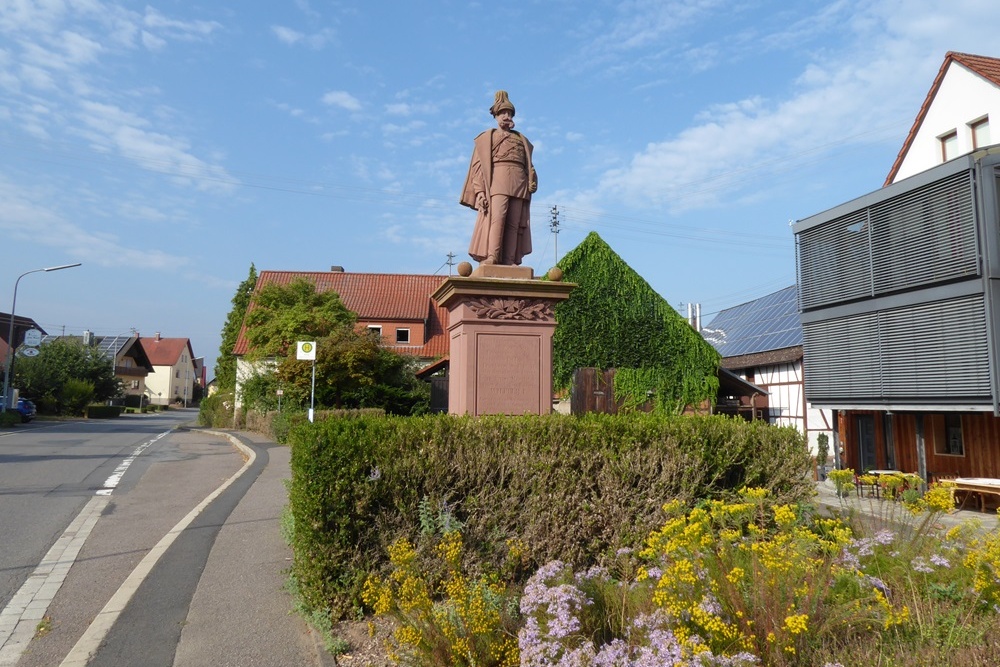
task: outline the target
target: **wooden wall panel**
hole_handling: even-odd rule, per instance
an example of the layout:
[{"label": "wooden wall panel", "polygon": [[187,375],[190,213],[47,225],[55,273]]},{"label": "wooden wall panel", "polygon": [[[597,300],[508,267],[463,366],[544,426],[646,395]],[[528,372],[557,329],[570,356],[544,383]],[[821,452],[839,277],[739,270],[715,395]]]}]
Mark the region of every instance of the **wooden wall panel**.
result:
[{"label": "wooden wall panel", "polygon": [[[964,455],[959,456],[936,453],[939,447],[943,449],[945,430],[945,415],[941,413],[928,413],[923,415],[926,460],[929,477],[933,480],[942,476],[985,477],[1000,478],[1000,420],[989,413],[962,413],[962,423]],[[843,444],[845,466],[858,470],[859,460],[856,421],[856,415],[869,414],[875,416],[876,458],[880,468],[886,465],[883,412],[859,411],[846,411],[840,415],[840,436]],[[918,472],[918,454],[916,448],[916,413],[895,413],[891,417],[896,468],[905,472]]]}]

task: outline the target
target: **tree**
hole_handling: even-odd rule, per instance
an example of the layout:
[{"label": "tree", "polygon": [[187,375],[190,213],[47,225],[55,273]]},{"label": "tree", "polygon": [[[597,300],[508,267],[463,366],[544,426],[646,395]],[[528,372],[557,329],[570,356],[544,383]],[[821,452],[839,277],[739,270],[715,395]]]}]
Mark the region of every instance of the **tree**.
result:
[{"label": "tree", "polygon": [[[395,353],[382,346],[377,336],[342,326],[317,341],[316,376],[316,403],[339,408],[380,407],[390,413],[407,415],[425,411],[429,406],[429,385],[417,379],[413,369],[414,360]],[[278,366],[276,375],[286,396],[303,403],[308,401],[311,389],[311,362],[299,361],[289,355]]]},{"label": "tree", "polygon": [[285,286],[274,283],[263,286],[254,293],[246,317],[246,337],[250,346],[248,360],[258,360],[287,355],[297,341],[306,340],[317,340],[342,327],[354,327],[355,315],[344,306],[335,291],[318,292],[314,284],[305,278],[298,277]]},{"label": "tree", "polygon": [[255,265],[251,263],[247,278],[239,285],[232,300],[232,308],[228,315],[221,332],[221,343],[214,371],[216,385],[220,391],[234,391],[236,383],[236,358],[233,352],[241,328],[257,281],[257,273]]},{"label": "tree", "polygon": [[[65,387],[70,380],[85,382],[93,385],[92,400],[101,401],[121,395],[121,382],[116,378],[110,360],[93,347],[83,345],[81,341],[73,339],[59,339],[41,346],[38,356],[21,359],[15,368],[14,379],[22,394],[33,399],[44,412],[61,412],[64,406],[63,396]],[[80,395],[76,383],[71,393],[75,396]]]},{"label": "tree", "polygon": [[[331,407],[380,407],[391,413],[408,414],[425,410],[429,399],[429,388],[414,376],[411,360],[384,348],[376,335],[355,330],[356,316],[344,306],[334,291],[317,292],[315,285],[303,278],[298,278],[286,285],[268,284],[255,291],[247,313],[245,335],[250,346],[248,359],[256,362],[260,372],[241,387],[244,404],[260,409],[274,409],[276,389],[283,391],[283,405],[307,406],[312,388],[312,362],[297,361],[294,353],[296,341],[316,341],[316,405]],[[267,368],[268,360],[274,360],[273,373]]]},{"label": "tree", "polygon": [[578,284],[566,300],[556,305],[555,313],[558,324],[553,337],[553,381],[556,388],[569,388],[575,370],[582,367],[615,368],[615,397],[630,407],[637,407],[653,396],[655,409],[666,412],[679,412],[686,406],[714,399],[718,389],[719,354],[640,276],[619,257],[597,234],[591,232],[582,243],[558,261],[565,280]]}]

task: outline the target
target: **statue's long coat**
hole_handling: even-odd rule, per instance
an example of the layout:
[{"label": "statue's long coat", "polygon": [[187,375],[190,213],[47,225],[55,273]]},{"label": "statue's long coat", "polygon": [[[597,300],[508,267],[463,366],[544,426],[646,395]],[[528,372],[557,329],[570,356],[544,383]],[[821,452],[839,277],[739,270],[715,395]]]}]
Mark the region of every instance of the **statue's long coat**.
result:
[{"label": "statue's long coat", "polygon": [[[481,184],[488,200],[491,195],[490,189],[493,178],[492,147],[492,133],[498,130],[487,130],[476,137],[468,174],[462,192],[460,203],[478,211],[469,250],[470,257],[480,262],[487,258],[489,252],[488,241],[490,220],[488,214],[476,209],[476,186]],[[532,252],[529,210],[530,206],[526,205],[519,223],[519,240],[514,259],[514,265],[521,265],[523,256]],[[537,184],[537,177],[532,162],[532,144],[520,133],[512,130],[512,134],[519,136],[524,144],[528,164],[526,165],[529,181]],[[531,196],[529,192],[527,199],[529,205]]]}]

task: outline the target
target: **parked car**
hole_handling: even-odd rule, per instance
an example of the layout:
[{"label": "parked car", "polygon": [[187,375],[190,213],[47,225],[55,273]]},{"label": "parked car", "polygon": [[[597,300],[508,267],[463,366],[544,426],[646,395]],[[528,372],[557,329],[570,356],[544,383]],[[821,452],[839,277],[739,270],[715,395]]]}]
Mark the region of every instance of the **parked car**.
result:
[{"label": "parked car", "polygon": [[37,410],[35,405],[32,401],[23,398],[19,398],[16,406],[14,409],[21,414],[21,418],[22,422],[29,422],[36,416]]}]

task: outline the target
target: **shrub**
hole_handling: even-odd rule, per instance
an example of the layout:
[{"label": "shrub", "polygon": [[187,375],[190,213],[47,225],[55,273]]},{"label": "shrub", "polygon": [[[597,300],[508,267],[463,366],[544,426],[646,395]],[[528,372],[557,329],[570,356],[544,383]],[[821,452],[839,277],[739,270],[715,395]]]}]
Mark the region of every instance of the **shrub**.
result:
[{"label": "shrub", "polygon": [[386,549],[400,537],[417,541],[415,525],[451,516],[464,526],[468,562],[496,570],[506,561],[508,538],[523,540],[527,562],[536,564],[558,559],[582,565],[597,563],[620,548],[636,544],[663,519],[661,507],[665,501],[726,497],[744,485],[761,486],[787,502],[803,499],[813,490],[807,478],[810,462],[802,436],[794,430],[717,416],[669,417],[635,413],[627,416],[457,417],[446,415],[407,418],[367,417],[302,423],[291,430],[292,476],[290,499],[296,527],[293,573],[298,579],[306,603],[342,616],[358,606],[362,584],[370,573],[387,571]]},{"label": "shrub", "polygon": [[202,400],[199,407],[198,425],[214,428],[231,428],[233,424],[234,413],[233,392],[219,392]]},{"label": "shrub", "polygon": [[98,404],[88,405],[86,411],[86,417],[89,419],[101,419],[116,418],[120,416],[122,412],[122,407],[118,406]]},{"label": "shrub", "polygon": [[6,428],[14,426],[21,423],[21,417],[19,413],[13,410],[8,410],[0,413],[0,427]]},{"label": "shrub", "polygon": [[95,388],[93,382],[71,378],[64,383],[60,393],[60,397],[63,413],[76,416],[83,414],[86,407],[93,399],[95,395]]}]

